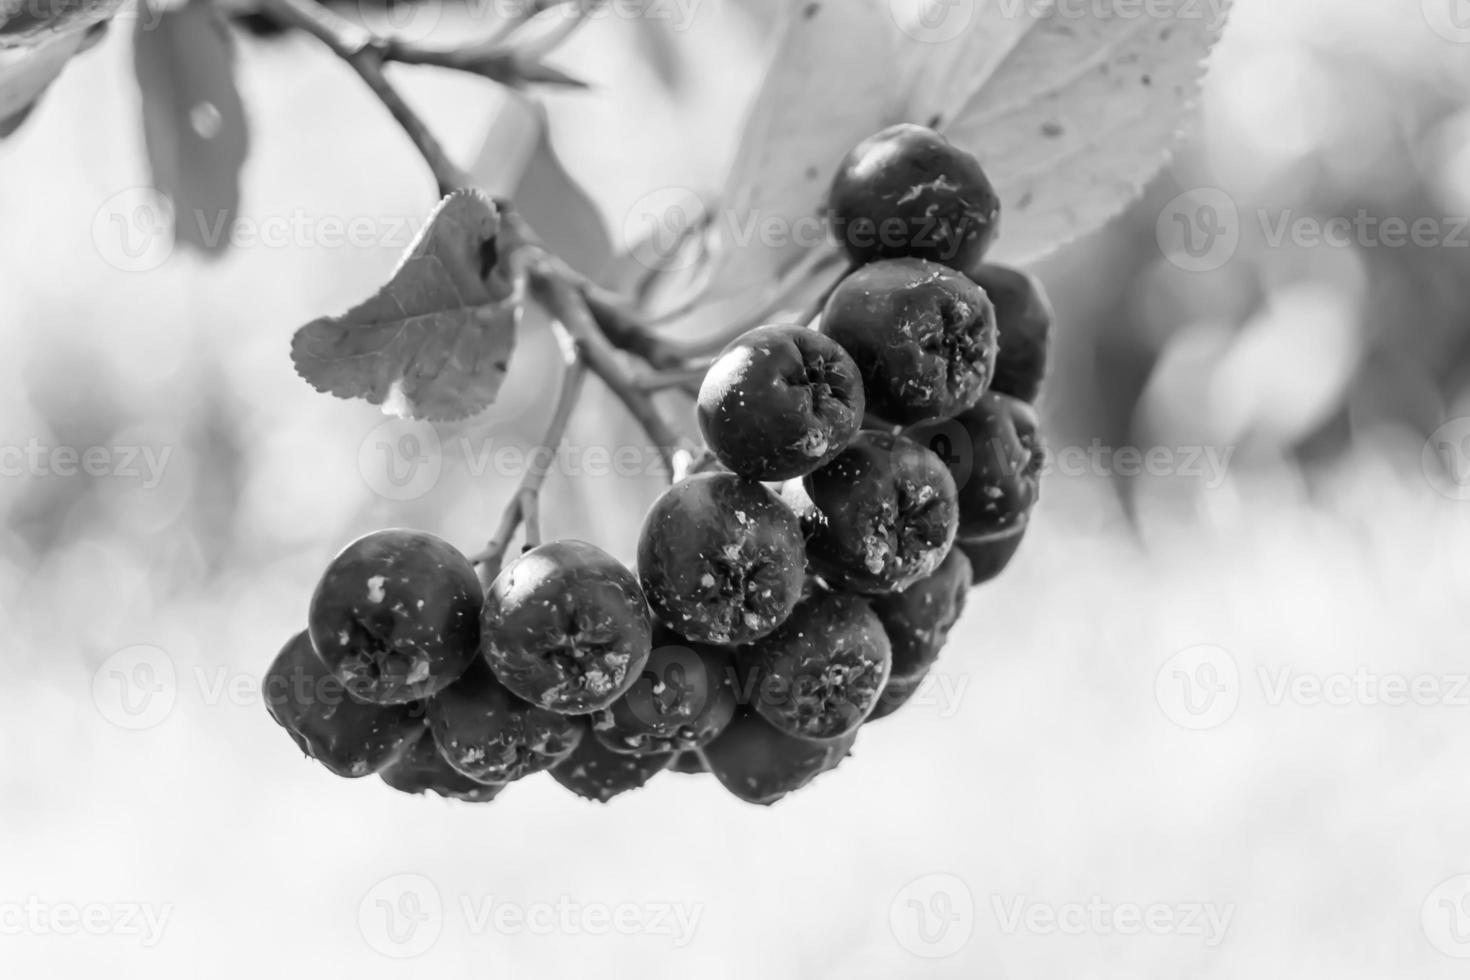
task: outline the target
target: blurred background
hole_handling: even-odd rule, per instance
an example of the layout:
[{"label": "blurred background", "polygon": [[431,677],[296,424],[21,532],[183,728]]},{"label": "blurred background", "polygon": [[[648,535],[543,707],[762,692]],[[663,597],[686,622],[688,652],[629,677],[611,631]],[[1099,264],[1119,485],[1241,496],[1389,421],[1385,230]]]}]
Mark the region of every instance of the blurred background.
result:
[{"label": "blurred background", "polygon": [[[375,780],[338,781],[299,755],[258,703],[260,673],[302,621],[319,570],[350,538],[385,525],[421,526],[471,551],[490,534],[549,403],[551,350],[542,325],[528,319],[504,396],[487,415],[457,426],[410,425],[316,393],[293,373],[287,343],[297,326],[364,298],[394,266],[434,199],[421,163],[351,72],[309,40],[241,31],[237,70],[251,126],[237,247],[210,261],[133,219],[153,212],[127,26],[75,61],[0,152],[0,647],[0,968],[8,977],[191,976],[1017,977],[1459,977],[1470,954],[1470,852],[1460,768],[1470,749],[1470,673],[1463,628],[1470,549],[1470,11],[1436,0],[1238,0],[1193,128],[1173,163],[1127,214],[1038,266],[1061,324],[1044,411],[1053,461],[1027,542],[1005,576],[975,593],[928,693],[863,736],[843,767],[768,811],[739,804],[712,780],[669,774],[602,809],[535,776],[484,808],[395,795]],[[554,152],[591,199],[578,211],[529,109],[489,86],[430,69],[399,70],[404,89],[486,187],[511,193],[570,257],[593,266],[634,237],[638,202],[660,188],[718,189],[760,72],[775,2],[708,2],[688,21],[610,16],[592,21],[555,57],[597,88],[545,97]],[[587,537],[625,558],[661,476],[552,477],[545,506],[549,534]],[[595,384],[570,439],[581,448],[639,444]],[[360,10],[368,22],[413,31],[421,7]],[[434,10],[435,37],[469,28],[446,7]]]}]

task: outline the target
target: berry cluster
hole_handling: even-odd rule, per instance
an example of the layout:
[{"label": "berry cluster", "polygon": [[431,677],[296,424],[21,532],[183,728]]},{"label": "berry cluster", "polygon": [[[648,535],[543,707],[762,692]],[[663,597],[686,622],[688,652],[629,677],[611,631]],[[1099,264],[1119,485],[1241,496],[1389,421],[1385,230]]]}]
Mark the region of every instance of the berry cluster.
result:
[{"label": "berry cluster", "polygon": [[635,571],[588,543],[561,540],[531,548],[507,565],[484,592],[468,559],[432,534],[399,530],[378,531],[349,545],[327,568],[312,600],[308,630],[290,640],[271,667],[264,689],[271,713],[305,752],[343,777],[376,774],[397,790],[488,802],[508,783],[543,769],[580,796],[605,802],[663,772],[710,773],[742,800],[768,805],[842,762],[864,723],[889,715],[911,698],[934,664],[973,586],[998,575],[1016,551],[1037,497],[1043,455],[1033,403],[1044,375],[1052,315],[1035,279],[982,260],[998,228],[999,201],[976,160],[928,129],[904,124],[861,143],[841,164],[831,192],[831,220],[855,265],[827,301],[818,328],[765,325],[735,339],[710,366],[699,391],[696,417],[715,465],[676,483],[652,504],[639,535]]}]

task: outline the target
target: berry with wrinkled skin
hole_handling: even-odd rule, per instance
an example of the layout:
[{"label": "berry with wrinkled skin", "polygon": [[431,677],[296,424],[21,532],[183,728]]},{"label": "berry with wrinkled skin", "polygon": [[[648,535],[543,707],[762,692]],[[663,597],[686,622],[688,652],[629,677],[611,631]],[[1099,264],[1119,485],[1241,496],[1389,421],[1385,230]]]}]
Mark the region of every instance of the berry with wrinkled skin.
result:
[{"label": "berry with wrinkled skin", "polygon": [[742,650],[741,657],[752,666],[753,708],[769,723],[790,736],[822,741],[839,738],[856,730],[872,710],[890,675],[891,647],[882,623],[864,598],[821,590],[797,607],[790,618],[771,635]]},{"label": "berry with wrinkled skin", "polygon": [[473,780],[454,770],[440,753],[432,736],[426,734],[398,759],[379,773],[380,779],[394,789],[405,794],[418,795],[430,792],[448,799],[477,803],[491,802],[504,789],[505,783],[486,783]]},{"label": "berry with wrinkled skin", "polygon": [[904,435],[929,448],[948,466],[958,490],[960,511],[959,536],[969,538],[1006,531],[1023,524],[1038,498],[1045,453],[1036,412],[1028,403],[1006,395],[987,393],[976,406],[953,419],[922,423],[905,430]]},{"label": "berry with wrinkled skin", "polygon": [[954,549],[963,551],[970,560],[972,567],[972,585],[977,586],[992,580],[1004,571],[1017,552],[1023,540],[1029,521],[1023,521],[1020,525],[1004,532],[972,538],[958,538]]},{"label": "berry with wrinkled skin", "polygon": [[944,463],[925,447],[906,438],[866,429],[834,462],[804,479],[803,488],[809,504],[801,516],[808,535],[807,552],[816,571],[834,587],[865,594],[879,594],[903,589],[933,572],[945,558],[955,537],[959,516],[955,484]]},{"label": "berry with wrinkled skin", "polygon": [[995,312],[984,292],[968,278],[944,266],[913,258],[882,261],[858,269],[839,284],[826,304],[819,329],[849,352],[862,375],[869,412],[900,425],[953,415],[973,405],[991,383],[999,347]]},{"label": "berry with wrinkled skin", "polygon": [[588,733],[571,754],[551,768],[551,775],[561,785],[581,797],[604,804],[620,794],[640,788],[669,765],[673,758],[672,753],[639,755],[612,752]]},{"label": "berry with wrinkled skin", "polygon": [[609,705],[629,689],[649,656],[652,624],[643,593],[631,571],[599,549],[584,542],[567,540],[544,544],[521,555],[497,576],[486,595],[483,617],[484,656],[500,681],[518,697],[561,714],[586,714]]},{"label": "berry with wrinkled skin", "polygon": [[310,602],[309,629],[312,645],[335,676],[360,700],[381,704],[405,703],[434,695],[457,679],[476,655],[480,642],[481,587],[471,563],[448,543],[430,533],[390,528],[356,539],[332,560],[322,577]]},{"label": "berry with wrinkled skin", "polygon": [[303,631],[288,641],[271,664],[262,683],[262,695],[270,715],[286,731],[301,750],[338,776],[353,778],[367,776],[390,764],[424,733],[423,705],[369,705],[353,699],[313,650],[308,635]]},{"label": "berry with wrinkled skin", "polygon": [[906,681],[921,678],[935,661],[947,641],[951,629],[961,616],[972,581],[972,565],[961,548],[952,548],[945,560],[934,573],[900,592],[874,598],[871,606],[882,623],[892,648],[892,679]]},{"label": "berry with wrinkled skin", "polygon": [[460,680],[430,702],[428,710],[429,727],[439,752],[456,771],[479,782],[509,782],[550,767],[573,751],[583,733],[583,726],[575,720],[522,701],[501,684],[482,661],[477,661]]},{"label": "berry with wrinkled skin", "polygon": [[859,143],[840,163],[828,196],[833,230],[855,262],[866,263],[886,258],[916,256],[964,270],[978,263],[999,233],[1000,199],[977,159],[931,129],[913,124],[899,124],[885,129]]},{"label": "berry with wrinkled skin", "polygon": [[819,775],[834,768],[849,755],[856,733],[830,741],[812,741],[793,737],[772,726],[753,711],[742,710],[722,735],[700,752],[711,771],[728,791],[744,801],[760,805],[771,805],[790,793],[803,788]]},{"label": "berry with wrinkled skin", "polygon": [[911,678],[892,677],[879,698],[877,704],[865,723],[870,723],[891,715],[911,700],[918,691],[928,674],[928,668],[918,676]]},{"label": "berry with wrinkled skin", "polygon": [[738,706],[730,650],[690,642],[662,629],[655,636],[653,652],[633,687],[611,706],[592,715],[592,735],[610,751],[629,754],[671,753],[699,748],[715,738],[731,720]]},{"label": "berry with wrinkled skin", "polygon": [[806,557],[799,521],[784,502],[760,484],[730,474],[712,473],[691,477],[670,488],[653,504],[640,531],[637,568],[646,596],[658,619],[674,632],[694,642],[721,645],[747,643],[771,632],[790,615],[801,594]]},{"label": "berry with wrinkled skin", "polygon": [[799,326],[783,325],[751,329],[728,346],[706,373],[698,396],[697,417],[707,444],[725,466],[747,479],[774,482],[802,476],[831,460],[855,436],[862,423],[866,401],[856,364],[844,349],[828,337]]},{"label": "berry with wrinkled skin", "polygon": [[982,264],[969,275],[986,293],[995,310],[999,342],[998,354],[990,390],[1034,403],[1039,395],[1046,372],[1050,338],[1054,322],[1054,312],[1039,280],[1017,269],[993,264]]}]

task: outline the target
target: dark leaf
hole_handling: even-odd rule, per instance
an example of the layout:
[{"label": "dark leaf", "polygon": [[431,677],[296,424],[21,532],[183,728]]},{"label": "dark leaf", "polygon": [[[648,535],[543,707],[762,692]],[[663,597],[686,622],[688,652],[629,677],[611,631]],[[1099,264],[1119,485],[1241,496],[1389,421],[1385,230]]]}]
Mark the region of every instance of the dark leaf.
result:
[{"label": "dark leaf", "polygon": [[217,8],[207,0],[190,0],[184,6],[155,12],[153,17],[140,17],[135,28],[135,70],[143,97],[143,121],[154,186],[173,200],[176,240],[208,254],[220,254],[228,248],[240,203],[240,171],[249,149],[243,104],[234,80],[235,56],[234,42]]},{"label": "dark leaf", "polygon": [[440,204],[385,288],[343,316],[318,319],[296,332],[291,352],[299,374],[319,390],[343,398],[362,398],[393,413],[419,419],[452,420],[479,413],[495,401],[514,345],[520,306],[504,270],[497,265],[495,247],[500,218],[492,202],[482,192],[457,190]]}]

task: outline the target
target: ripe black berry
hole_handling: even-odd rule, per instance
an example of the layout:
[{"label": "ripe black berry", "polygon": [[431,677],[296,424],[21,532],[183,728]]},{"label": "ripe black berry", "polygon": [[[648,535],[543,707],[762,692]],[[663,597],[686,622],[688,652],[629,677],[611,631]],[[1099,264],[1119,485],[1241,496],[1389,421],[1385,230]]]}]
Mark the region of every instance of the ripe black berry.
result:
[{"label": "ripe black berry", "polygon": [[836,767],[850,752],[856,733],[830,741],[812,741],[793,737],[778,730],[752,711],[742,710],[722,734],[701,752],[709,768],[730,793],[747,802],[763,805],[773,804],[789,793],[804,787],[820,774]]},{"label": "ripe black berry", "polygon": [[904,435],[932,449],[947,465],[958,489],[960,510],[959,535],[965,538],[1011,530],[1023,523],[1038,498],[1040,477],[1045,460],[1037,416],[1031,405],[1006,395],[988,393],[972,408],[953,419],[927,422],[906,429]]},{"label": "ripe black berry", "polygon": [[428,710],[429,726],[438,750],[455,770],[479,782],[509,782],[550,767],[574,750],[583,733],[583,727],[575,720],[519,700],[499,682],[482,661],[477,661],[457,682],[430,702]]},{"label": "ripe black berry", "polygon": [[493,582],[485,599],[483,623],[484,656],[502,683],[521,698],[562,714],[585,714],[607,706],[628,690],[649,656],[652,624],[642,591],[632,572],[600,549],[581,541],[555,541],[530,550],[506,567]]},{"label": "ripe black berry", "polygon": [[1006,531],[970,538],[957,538],[954,548],[966,554],[972,564],[972,585],[978,586],[995,578],[1006,568],[1018,550],[1030,521],[1024,519],[1018,526]]},{"label": "ripe black berry", "polygon": [[966,277],[946,267],[917,259],[894,259],[863,266],[840,283],[826,305],[819,329],[849,352],[859,368],[866,392],[868,410],[899,425],[955,414],[973,405],[990,383],[995,368],[998,341],[994,309],[983,291]]},{"label": "ripe black berry", "polygon": [[972,569],[969,559],[960,548],[953,548],[935,572],[900,592],[874,598],[871,604],[890,641],[892,649],[892,680],[908,681],[921,679],[936,659],[948,639],[949,631],[961,616],[972,581]]},{"label": "ripe black berry", "polygon": [[890,674],[890,642],[877,615],[863,598],[820,590],[802,603],[776,632],[743,650],[741,656],[751,667],[755,710],[769,723],[790,736],[818,740],[838,738],[856,730],[873,708]]},{"label": "ripe black berry", "polygon": [[1000,200],[976,157],[952,145],[939,133],[919,125],[899,124],[883,130],[860,143],[841,161],[828,198],[834,231],[852,258],[861,264],[885,258],[916,256],[964,270],[978,263],[999,232]]},{"label": "ripe black berry", "polygon": [[448,543],[426,532],[391,529],[367,535],[347,546],[328,566],[310,602],[309,630],[312,645],[331,671],[361,700],[382,704],[404,703],[434,695],[458,678],[479,650],[481,588],[470,562]]},{"label": "ripe black berry", "polygon": [[584,798],[604,803],[625,792],[642,787],[672,761],[672,754],[633,755],[613,752],[588,733],[573,752],[550,770],[553,778],[564,787]]},{"label": "ripe black berry", "polygon": [[863,421],[865,402],[861,379],[851,356],[830,338],[799,326],[764,326],[747,332],[727,347],[707,372],[698,398],[698,421],[708,446],[731,471],[752,480],[777,481],[802,476],[829,461],[855,436]]},{"label": "ripe black berry", "polygon": [[381,779],[392,788],[401,792],[414,795],[431,792],[445,798],[478,803],[491,801],[504,789],[505,783],[475,781],[454,770],[440,753],[432,737],[426,735],[416,741],[409,750],[379,773]]},{"label": "ripe black berry", "polygon": [[737,702],[731,653],[725,649],[690,643],[667,631],[659,631],[655,636],[653,652],[632,688],[611,706],[592,715],[592,733],[610,751],[632,754],[667,753],[695,749],[708,743],[724,729],[735,713]]},{"label": "ripe black berry", "polygon": [[1011,267],[983,263],[969,275],[985,291],[995,310],[999,341],[999,350],[990,390],[1035,403],[1046,373],[1050,336],[1054,322],[1054,312],[1038,279]]},{"label": "ripe black berry", "polygon": [[865,429],[835,461],[804,479],[803,486],[809,502],[801,517],[808,534],[808,554],[816,570],[833,586],[868,595],[901,590],[933,572],[944,558],[954,539],[959,518],[955,482],[941,460],[925,447],[904,437]]},{"label": "ripe black berry", "polygon": [[731,474],[711,473],[687,478],[664,493],[649,511],[639,536],[638,570],[648,601],[661,621],[678,634],[694,642],[725,645],[749,642],[770,632],[787,618],[799,599],[804,576],[805,553],[800,524],[788,506],[763,486]]},{"label": "ripe black berry", "polygon": [[369,775],[389,764],[424,733],[423,705],[372,705],[353,700],[316,654],[305,631],[290,639],[271,664],[262,683],[262,696],[273,719],[284,728],[301,750],[338,776],[353,778]]}]

